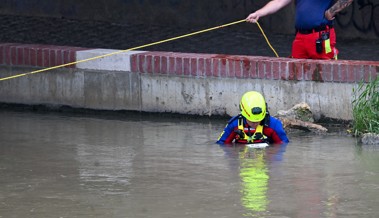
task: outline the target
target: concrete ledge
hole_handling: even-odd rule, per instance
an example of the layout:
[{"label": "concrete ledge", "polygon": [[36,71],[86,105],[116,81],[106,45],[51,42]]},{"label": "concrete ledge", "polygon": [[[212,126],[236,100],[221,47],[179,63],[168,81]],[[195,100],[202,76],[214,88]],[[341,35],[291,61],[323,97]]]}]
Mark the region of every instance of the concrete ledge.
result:
[{"label": "concrete ledge", "polygon": [[[100,70],[115,71],[124,71],[131,72],[130,60],[130,56],[134,54],[145,53],[142,51],[130,51],[119,53],[117,53],[121,50],[103,49],[92,49],[90,50],[76,51],[76,61],[84,61],[77,64],[75,68],[82,69]],[[89,59],[93,59],[94,60],[85,61]],[[103,58],[95,58],[100,56]]]},{"label": "concrete ledge", "polygon": [[[272,115],[279,110],[286,110],[300,102],[306,102],[311,108],[316,118],[323,116],[335,119],[352,120],[351,104],[353,91],[361,81],[368,82],[377,77],[379,72],[379,62],[369,61],[331,61],[225,55],[215,54],[196,54],[186,53],[133,51],[77,64],[69,64],[118,50],[78,48],[14,44],[0,44],[0,79],[26,72],[26,76],[0,81],[0,103],[65,105],[80,108],[106,110],[128,110],[152,112],[168,112],[199,115],[233,115],[238,113],[239,98],[245,91],[254,90],[262,92],[268,103]],[[58,66],[50,71],[36,74],[27,74],[34,69]]]}]

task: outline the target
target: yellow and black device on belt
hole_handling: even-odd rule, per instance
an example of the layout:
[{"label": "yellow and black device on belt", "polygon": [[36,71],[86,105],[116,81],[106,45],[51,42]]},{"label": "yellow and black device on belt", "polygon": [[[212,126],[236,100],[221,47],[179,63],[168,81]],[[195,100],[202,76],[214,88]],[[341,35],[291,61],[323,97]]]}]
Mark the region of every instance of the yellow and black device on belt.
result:
[{"label": "yellow and black device on belt", "polygon": [[326,32],[319,32],[319,37],[316,41],[316,51],[318,54],[322,54],[323,50],[323,48],[325,49],[325,53],[327,54],[331,52],[330,37],[330,32],[324,31]]}]

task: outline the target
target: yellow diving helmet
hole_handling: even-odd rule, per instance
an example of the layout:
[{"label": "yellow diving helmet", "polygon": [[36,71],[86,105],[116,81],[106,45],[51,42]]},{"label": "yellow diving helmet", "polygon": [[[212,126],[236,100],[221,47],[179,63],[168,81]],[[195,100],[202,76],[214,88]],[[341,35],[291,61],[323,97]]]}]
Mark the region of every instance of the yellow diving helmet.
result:
[{"label": "yellow diving helmet", "polygon": [[243,116],[248,120],[252,122],[259,122],[263,120],[265,118],[266,114],[266,103],[264,98],[259,92],[253,91],[249,91],[244,94],[241,99],[240,104],[240,108],[242,116]]}]

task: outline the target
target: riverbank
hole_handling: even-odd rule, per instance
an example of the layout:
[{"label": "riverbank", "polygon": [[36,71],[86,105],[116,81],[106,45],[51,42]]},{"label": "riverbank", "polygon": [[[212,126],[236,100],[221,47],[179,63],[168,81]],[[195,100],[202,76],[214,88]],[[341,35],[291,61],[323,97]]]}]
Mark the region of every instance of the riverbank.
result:
[{"label": "riverbank", "polygon": [[316,120],[322,117],[345,120],[352,120],[352,102],[353,90],[362,81],[367,82],[378,76],[379,62],[369,61],[341,61],[307,60],[284,58],[274,58],[259,56],[246,56],[211,54],[163,52],[127,51],[73,47],[64,46],[8,43],[0,45],[3,55],[0,64],[0,76],[2,84],[0,88],[0,102],[9,103],[37,105],[41,104],[54,105],[63,105],[78,108],[101,110],[126,110],[152,112],[165,112],[196,115],[230,115],[238,113],[238,104],[240,96],[247,91],[256,90],[264,95],[272,113],[282,110],[286,110],[301,102],[305,102],[311,107]]}]

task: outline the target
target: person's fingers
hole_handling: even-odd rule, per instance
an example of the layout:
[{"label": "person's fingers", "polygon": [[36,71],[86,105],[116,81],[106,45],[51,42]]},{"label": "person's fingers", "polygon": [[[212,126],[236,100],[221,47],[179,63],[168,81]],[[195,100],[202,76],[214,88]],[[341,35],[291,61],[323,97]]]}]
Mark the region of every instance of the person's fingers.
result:
[{"label": "person's fingers", "polygon": [[258,21],[259,17],[256,13],[253,13],[249,15],[246,19],[247,23],[248,22],[254,23]]}]

